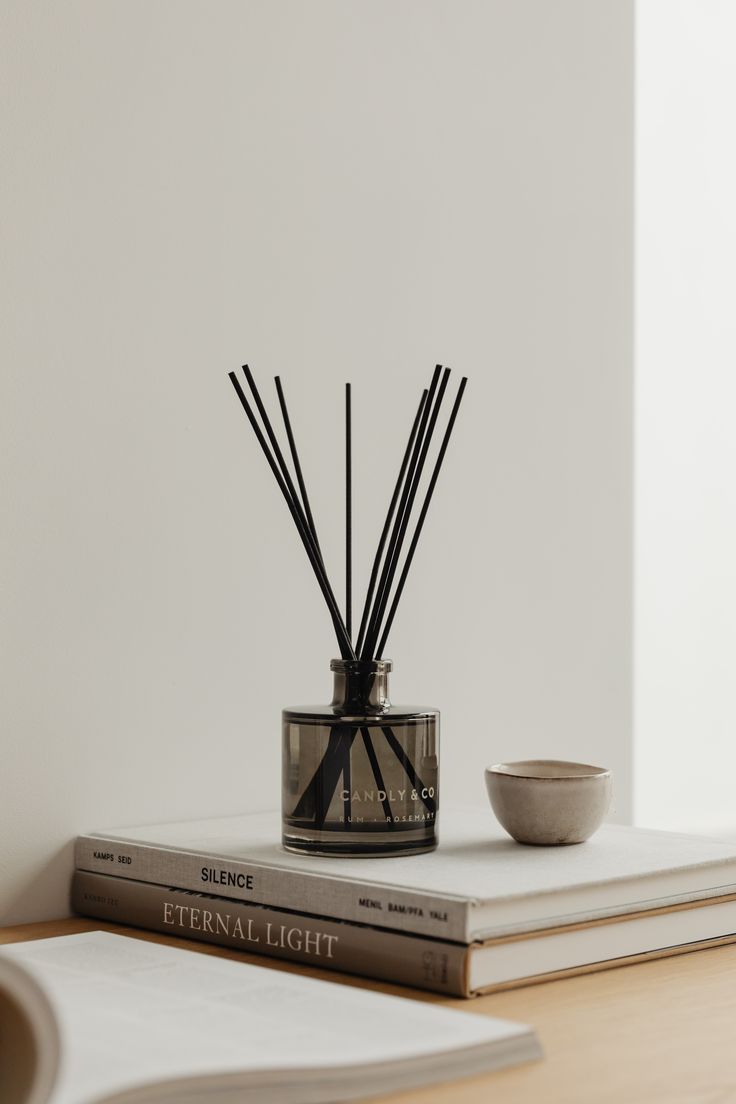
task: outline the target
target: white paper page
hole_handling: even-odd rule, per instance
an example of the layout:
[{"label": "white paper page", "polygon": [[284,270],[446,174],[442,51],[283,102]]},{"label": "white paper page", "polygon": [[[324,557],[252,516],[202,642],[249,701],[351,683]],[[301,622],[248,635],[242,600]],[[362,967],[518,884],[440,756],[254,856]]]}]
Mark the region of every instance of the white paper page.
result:
[{"label": "white paper page", "polygon": [[60,1044],[58,1028],[53,1009],[43,989],[19,963],[8,957],[0,955],[0,1101],[5,1104],[46,1104],[57,1078],[60,1056]]},{"label": "white paper page", "polygon": [[528,1035],[527,1027],[407,1000],[100,932],[15,944],[0,950],[22,964],[39,981],[50,998],[60,1024],[62,1039],[61,1074],[52,1104],[85,1104],[121,1089],[165,1079],[244,1070],[305,1069],[359,1065],[430,1055]]}]

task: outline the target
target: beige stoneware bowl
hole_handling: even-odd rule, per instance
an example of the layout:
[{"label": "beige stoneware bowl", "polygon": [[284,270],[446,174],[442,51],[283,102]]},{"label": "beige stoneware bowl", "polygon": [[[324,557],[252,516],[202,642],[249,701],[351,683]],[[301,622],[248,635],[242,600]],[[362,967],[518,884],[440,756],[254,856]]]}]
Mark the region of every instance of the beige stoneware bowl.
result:
[{"label": "beige stoneware bowl", "polygon": [[612,777],[609,770],[586,764],[553,760],[531,760],[497,764],[485,770],[485,780],[492,809],[504,829],[518,842],[536,845],[563,845],[583,842],[597,830],[609,808],[612,791]]}]

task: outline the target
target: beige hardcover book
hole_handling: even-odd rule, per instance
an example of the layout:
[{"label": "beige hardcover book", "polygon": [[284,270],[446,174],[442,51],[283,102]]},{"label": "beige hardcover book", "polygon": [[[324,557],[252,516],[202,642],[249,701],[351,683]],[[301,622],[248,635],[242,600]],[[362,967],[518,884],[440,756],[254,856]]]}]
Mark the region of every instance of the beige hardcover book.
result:
[{"label": "beige hardcover book", "polygon": [[497,825],[488,807],[442,809],[439,850],[429,854],[388,858],[327,858],[289,854],[281,846],[280,815],[271,813],[95,832],[77,839],[76,866],[84,870],[229,897],[263,905],[463,943],[469,943],[699,901],[736,892],[736,844],[672,833],[605,824],[586,844],[555,848],[524,847],[513,842]]},{"label": "beige hardcover book", "polygon": [[0,947],[0,1098],[3,1104],[200,1104],[307,1104],[358,1099],[482,1073],[542,1056],[534,1030],[526,1026],[296,975],[99,931]]},{"label": "beige hardcover book", "polygon": [[676,953],[736,940],[736,897],[732,896],[530,933],[466,945],[264,907],[234,900],[77,870],[73,879],[72,904],[83,915],[325,968],[462,997]]}]

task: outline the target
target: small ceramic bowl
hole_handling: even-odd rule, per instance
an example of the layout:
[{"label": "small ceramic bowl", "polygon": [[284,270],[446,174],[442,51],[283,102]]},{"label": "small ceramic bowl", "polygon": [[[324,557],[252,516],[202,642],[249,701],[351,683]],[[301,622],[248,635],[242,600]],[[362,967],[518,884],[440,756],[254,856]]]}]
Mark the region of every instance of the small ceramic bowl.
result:
[{"label": "small ceramic bowl", "polygon": [[539,845],[563,845],[583,842],[597,830],[609,808],[612,790],[612,778],[609,770],[591,765],[555,760],[531,760],[497,764],[485,770],[485,777],[490,803],[499,822],[514,839],[521,843]]}]

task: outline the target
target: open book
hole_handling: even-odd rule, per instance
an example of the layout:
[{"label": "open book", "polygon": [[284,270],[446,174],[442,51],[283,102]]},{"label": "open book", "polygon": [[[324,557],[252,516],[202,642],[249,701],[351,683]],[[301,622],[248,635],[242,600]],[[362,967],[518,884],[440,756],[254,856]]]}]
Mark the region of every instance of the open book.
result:
[{"label": "open book", "polygon": [[542,1056],[532,1029],[502,1021],[103,932],[94,932],[9,945],[0,949],[0,1100],[5,1104],[200,1104],[254,1101],[260,1104],[308,1104],[356,1099],[488,1071]]}]

